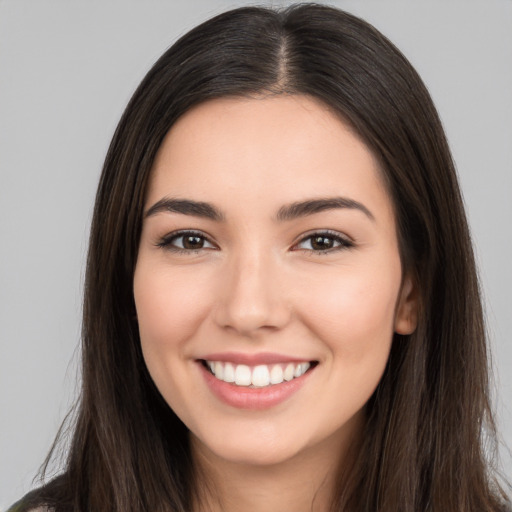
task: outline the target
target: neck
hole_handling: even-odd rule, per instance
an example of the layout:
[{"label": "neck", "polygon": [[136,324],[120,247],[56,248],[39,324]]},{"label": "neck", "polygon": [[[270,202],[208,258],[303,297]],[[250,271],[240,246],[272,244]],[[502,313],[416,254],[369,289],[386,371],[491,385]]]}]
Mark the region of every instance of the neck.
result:
[{"label": "neck", "polygon": [[256,465],[227,461],[215,455],[197,439],[192,438],[192,448],[196,465],[196,486],[200,491],[196,498],[193,510],[199,512],[264,512],[271,510],[292,510],[296,512],[325,512],[329,510],[339,481],[340,470],[346,467],[352,451],[346,443],[339,439],[328,439],[310,449],[282,462],[270,465]]}]

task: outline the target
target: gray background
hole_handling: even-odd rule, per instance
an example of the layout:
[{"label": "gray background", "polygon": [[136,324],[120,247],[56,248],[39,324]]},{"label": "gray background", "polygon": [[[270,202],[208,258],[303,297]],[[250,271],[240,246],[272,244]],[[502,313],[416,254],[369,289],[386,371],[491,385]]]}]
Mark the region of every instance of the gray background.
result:
[{"label": "gray background", "polygon": [[[31,488],[31,482],[75,393],[84,261],[94,193],[105,152],[118,119],[133,90],[155,59],[180,35],[204,19],[227,8],[250,4],[217,0],[200,1],[0,0],[0,511]],[[420,72],[432,94],[444,122],[458,168],[477,250],[498,381],[496,405],[505,443],[512,447],[512,264],[512,36],[512,0],[418,1],[358,0],[331,2],[371,21],[397,44]],[[507,475],[512,476],[511,454],[501,448]],[[283,2],[260,2],[279,6]]]}]

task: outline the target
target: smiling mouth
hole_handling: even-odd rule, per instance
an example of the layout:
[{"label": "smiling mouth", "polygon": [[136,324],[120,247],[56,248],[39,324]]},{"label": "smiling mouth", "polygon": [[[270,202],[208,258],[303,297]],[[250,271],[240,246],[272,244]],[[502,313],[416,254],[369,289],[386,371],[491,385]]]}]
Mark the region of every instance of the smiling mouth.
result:
[{"label": "smiling mouth", "polygon": [[260,388],[269,387],[291,381],[302,376],[317,365],[318,361],[307,361],[295,363],[283,363],[267,365],[262,364],[254,366],[218,361],[200,360],[201,364],[218,380],[238,386],[248,388]]}]

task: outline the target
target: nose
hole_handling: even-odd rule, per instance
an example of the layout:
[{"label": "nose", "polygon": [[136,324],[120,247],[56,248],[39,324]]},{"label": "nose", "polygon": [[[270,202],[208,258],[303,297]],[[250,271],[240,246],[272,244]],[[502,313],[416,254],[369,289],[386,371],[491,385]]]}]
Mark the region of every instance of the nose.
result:
[{"label": "nose", "polygon": [[287,288],[284,284],[278,263],[269,255],[259,255],[254,253],[247,255],[242,255],[234,261],[226,262],[226,266],[221,277],[219,286],[221,290],[218,296],[215,317],[216,323],[222,328],[234,331],[241,335],[250,337],[265,331],[274,331],[284,327],[290,321],[291,307],[287,298]]}]

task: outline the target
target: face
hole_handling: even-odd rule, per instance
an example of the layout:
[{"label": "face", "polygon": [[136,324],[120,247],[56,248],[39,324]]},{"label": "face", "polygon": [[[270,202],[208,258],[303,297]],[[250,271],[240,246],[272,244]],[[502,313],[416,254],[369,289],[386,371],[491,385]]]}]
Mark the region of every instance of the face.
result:
[{"label": "face", "polygon": [[402,275],[393,208],[376,162],[370,151],[342,121],[317,101],[304,96],[279,96],[259,99],[223,99],[207,102],[186,113],[169,131],[155,160],[146,200],[145,214],[134,280],[134,292],[143,354],[148,370],[162,396],[190,430],[194,445],[222,460],[248,464],[275,464],[309,452],[318,447],[348,444],[361,428],[364,406],[378,384],[387,361],[394,332],[409,333],[415,328],[414,289],[408,277]]}]

